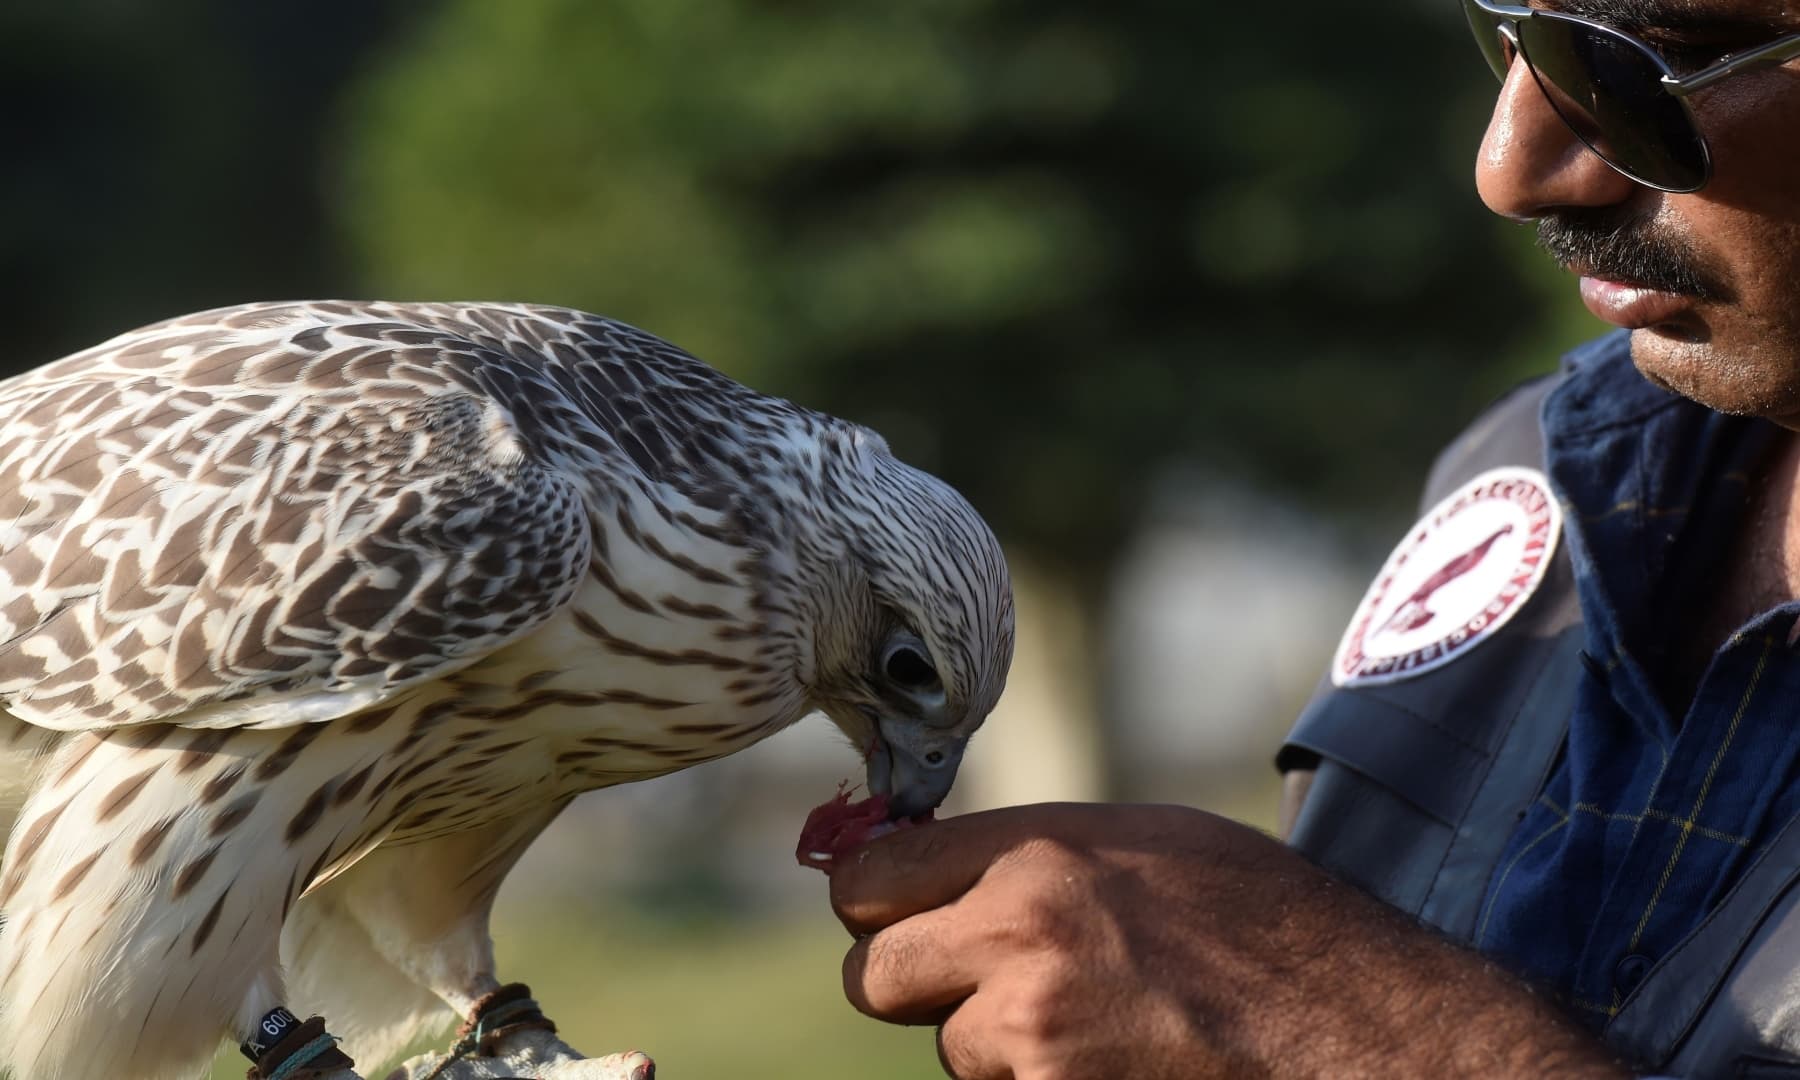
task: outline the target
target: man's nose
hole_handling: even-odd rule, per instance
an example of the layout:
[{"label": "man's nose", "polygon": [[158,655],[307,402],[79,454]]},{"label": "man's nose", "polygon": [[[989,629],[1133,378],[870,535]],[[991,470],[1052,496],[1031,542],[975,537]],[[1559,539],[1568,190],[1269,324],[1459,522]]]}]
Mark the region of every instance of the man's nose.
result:
[{"label": "man's nose", "polygon": [[1506,75],[1479,153],[1476,170],[1477,188],[1482,199],[1493,212],[1520,221],[1536,219],[1560,208],[1609,206],[1626,201],[1640,186],[1610,168],[1577,138],[1556,112],[1525,64],[1516,59]]}]

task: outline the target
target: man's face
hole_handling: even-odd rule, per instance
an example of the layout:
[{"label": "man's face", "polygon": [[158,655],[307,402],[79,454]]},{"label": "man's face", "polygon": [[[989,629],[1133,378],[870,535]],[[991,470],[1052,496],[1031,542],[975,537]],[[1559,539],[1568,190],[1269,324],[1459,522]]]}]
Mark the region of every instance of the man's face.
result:
[{"label": "man's face", "polygon": [[[1611,171],[1564,127],[1521,62],[1511,65],[1478,158],[1477,181],[1483,200],[1498,214],[1537,222],[1543,246],[1582,278],[1582,296],[1598,317],[1633,329],[1632,354],[1638,369],[1657,383],[1723,412],[1761,415],[1800,431],[1800,60],[1735,76],[1688,98],[1713,155],[1713,180],[1697,194],[1669,194],[1643,187]],[[1800,4],[1775,0],[1562,0],[1544,6],[1595,19],[1643,37],[1682,74],[1783,34],[1800,32]]]}]

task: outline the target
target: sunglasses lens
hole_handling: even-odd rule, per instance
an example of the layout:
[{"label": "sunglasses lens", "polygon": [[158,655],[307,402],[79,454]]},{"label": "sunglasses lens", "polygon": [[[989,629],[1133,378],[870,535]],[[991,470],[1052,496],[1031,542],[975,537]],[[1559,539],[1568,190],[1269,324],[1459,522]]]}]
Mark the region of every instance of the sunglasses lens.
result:
[{"label": "sunglasses lens", "polygon": [[1706,181],[1706,154],[1695,124],[1679,100],[1660,86],[1664,71],[1657,59],[1631,40],[1597,26],[1543,12],[1518,24],[1520,49],[1554,108],[1574,132],[1602,158],[1636,179],[1670,190],[1696,190]]},{"label": "sunglasses lens", "polygon": [[1472,0],[1463,0],[1465,15],[1484,58],[1495,75],[1503,81],[1513,58],[1514,51],[1511,43],[1500,30],[1500,24],[1494,16],[1485,12]]}]

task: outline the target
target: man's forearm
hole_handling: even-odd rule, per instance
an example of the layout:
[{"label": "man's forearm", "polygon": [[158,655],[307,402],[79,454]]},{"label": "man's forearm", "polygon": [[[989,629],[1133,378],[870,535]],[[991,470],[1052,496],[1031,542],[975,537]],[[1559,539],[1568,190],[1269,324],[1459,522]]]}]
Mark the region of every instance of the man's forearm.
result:
[{"label": "man's forearm", "polygon": [[[1386,1076],[1615,1078],[1633,1075],[1623,1062],[1555,1005],[1478,954],[1454,944],[1359,891],[1320,873],[1294,883],[1302,895],[1276,923],[1281,941],[1267,943],[1263,958],[1286,950],[1292,977],[1285,1004],[1301,1022],[1294,1025],[1248,1025],[1266,1038],[1257,1055],[1265,1062],[1285,1060],[1297,1075],[1342,1076],[1363,1073]],[[1257,963],[1253,951],[1242,962]]]},{"label": "man's forearm", "polygon": [[[1552,1004],[1474,952],[1450,943],[1353,888],[1327,876],[1317,887],[1325,894],[1348,891],[1376,906],[1370,918],[1376,937],[1341,944],[1348,977],[1368,984],[1384,1013],[1414,1018],[1394,1026],[1430,1037],[1405,1039],[1390,1051],[1396,1061],[1437,1051],[1444,1054],[1435,1067],[1418,1058],[1420,1074],[1453,1075],[1611,1076],[1628,1075],[1594,1038]],[[1296,768],[1284,775],[1279,830],[1286,841],[1310,790],[1313,770]],[[1324,1060],[1341,1059],[1342,1046],[1328,1046],[1336,1037],[1320,1038]],[[1382,917],[1397,923],[1391,941],[1382,947],[1379,928]],[[1344,1036],[1354,1046],[1367,1041],[1367,1032],[1351,1032]]]}]

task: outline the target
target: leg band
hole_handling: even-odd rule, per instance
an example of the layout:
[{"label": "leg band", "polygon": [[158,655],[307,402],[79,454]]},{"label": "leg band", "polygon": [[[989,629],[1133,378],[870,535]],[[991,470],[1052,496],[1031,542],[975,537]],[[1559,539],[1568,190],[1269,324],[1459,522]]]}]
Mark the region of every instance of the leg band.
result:
[{"label": "leg band", "polygon": [[525,984],[513,983],[501,987],[475,1002],[469,1017],[459,1029],[457,1042],[450,1048],[448,1055],[424,1080],[436,1080],[452,1063],[467,1057],[492,1057],[498,1053],[498,1043],[520,1030],[537,1029],[555,1033],[556,1025],[545,1017]]},{"label": "leg band", "polygon": [[289,1025],[285,1034],[276,1042],[254,1058],[255,1064],[246,1072],[246,1080],[316,1080],[331,1073],[354,1068],[354,1060],[336,1048],[337,1038],[326,1032],[323,1019],[315,1016],[302,1023]]},{"label": "leg band", "polygon": [[476,1002],[469,1018],[458,1031],[459,1039],[453,1054],[473,1054],[477,1056],[494,1056],[499,1042],[516,1031],[535,1028],[555,1033],[556,1025],[546,1018],[525,984],[513,983],[505,985]]}]

